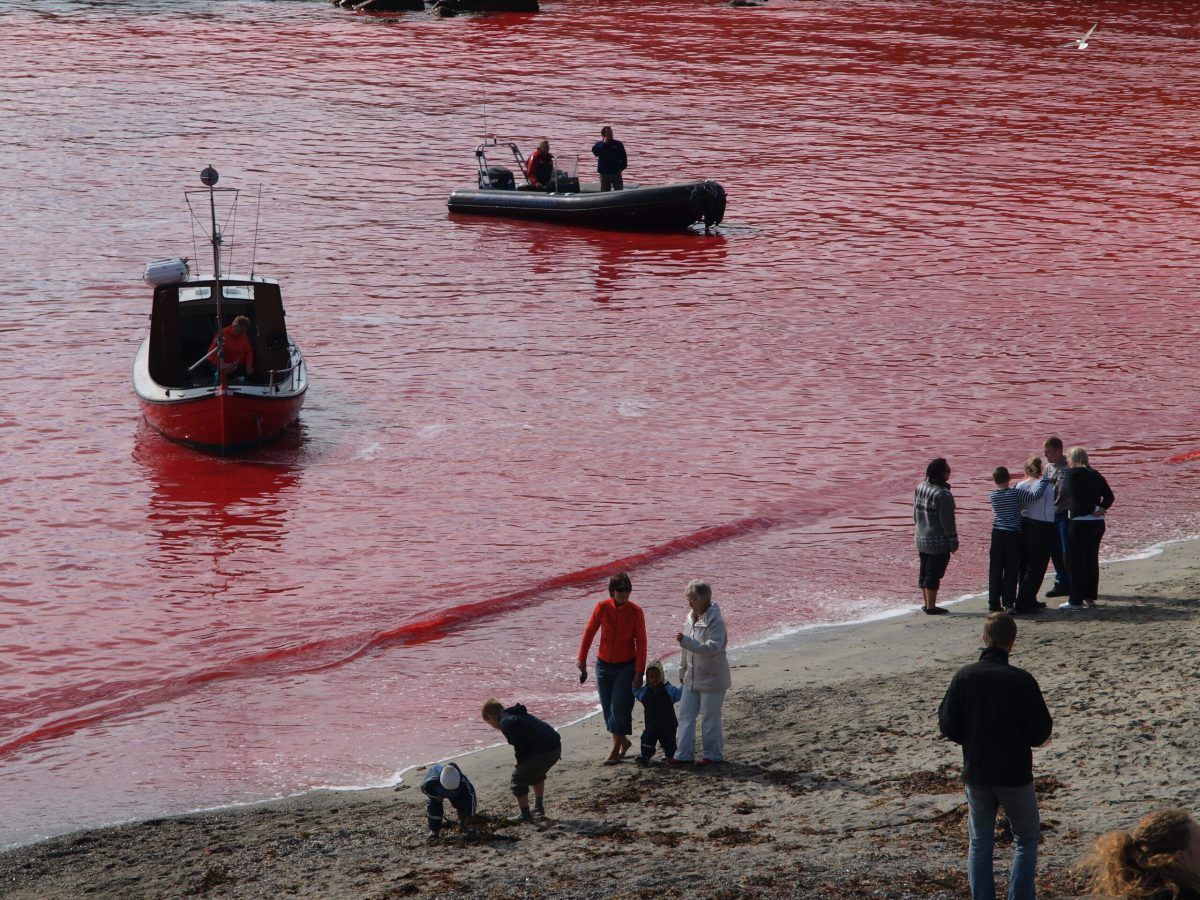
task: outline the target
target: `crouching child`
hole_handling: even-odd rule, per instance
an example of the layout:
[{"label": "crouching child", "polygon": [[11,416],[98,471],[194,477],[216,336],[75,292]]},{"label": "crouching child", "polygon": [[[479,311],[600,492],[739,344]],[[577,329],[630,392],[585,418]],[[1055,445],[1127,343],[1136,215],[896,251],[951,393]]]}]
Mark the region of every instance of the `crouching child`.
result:
[{"label": "crouching child", "polygon": [[545,815],[544,799],[545,779],[548,772],[561,758],[561,740],[556,730],[547,723],[529,714],[525,706],[519,704],[506,708],[498,700],[490,699],[483,705],[482,717],[485,722],[502,732],[508,743],[514,747],[515,761],[511,781],[512,792],[516,798],[520,811],[514,821],[533,821],[528,796],[531,786],[535,796],[534,812],[541,817]]},{"label": "crouching child", "polygon": [[655,753],[657,745],[661,745],[665,758],[673,758],[676,750],[676,736],[678,722],[674,707],[682,695],[682,690],[666,680],[663,664],[656,660],[647,665],[644,686],[634,690],[634,697],[643,703],[645,728],[641,736],[640,754],[635,760],[639,766],[648,766]]},{"label": "crouching child", "polygon": [[427,799],[427,820],[430,838],[437,838],[444,825],[444,801],[449,800],[458,814],[461,831],[465,833],[470,829],[477,805],[475,789],[465,774],[454,763],[430,765],[419,787]]}]

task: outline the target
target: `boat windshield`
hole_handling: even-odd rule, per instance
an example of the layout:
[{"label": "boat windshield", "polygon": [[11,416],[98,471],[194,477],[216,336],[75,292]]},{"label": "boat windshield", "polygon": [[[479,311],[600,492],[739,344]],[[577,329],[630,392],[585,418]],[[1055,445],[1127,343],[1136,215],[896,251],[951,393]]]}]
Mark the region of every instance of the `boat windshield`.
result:
[{"label": "boat windshield", "polygon": [[[239,284],[222,284],[222,294],[223,299],[236,300],[253,300],[255,295],[253,285]],[[178,293],[179,301],[184,302],[210,299],[212,295],[211,285],[181,286]]]},{"label": "boat windshield", "polygon": [[579,159],[578,155],[566,154],[553,154],[552,156],[555,166],[556,176],[561,179],[573,179],[578,177],[579,163]]}]

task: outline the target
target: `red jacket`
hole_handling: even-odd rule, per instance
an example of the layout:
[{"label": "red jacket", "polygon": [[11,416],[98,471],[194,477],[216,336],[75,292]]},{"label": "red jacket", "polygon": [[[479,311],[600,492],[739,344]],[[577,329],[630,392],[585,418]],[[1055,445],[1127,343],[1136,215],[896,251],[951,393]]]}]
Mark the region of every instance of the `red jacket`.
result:
[{"label": "red jacket", "polygon": [[[248,334],[236,335],[231,324],[222,330],[224,342],[224,362],[227,367],[232,367],[243,362],[248,371],[253,370],[253,350]],[[217,340],[215,336],[209,348],[208,360],[215,364],[217,360],[216,350]]]},{"label": "red jacket", "polygon": [[587,624],[580,646],[578,660],[585,662],[595,634],[599,629],[601,636],[597,657],[606,663],[617,664],[635,660],[635,671],[640,674],[645,672],[647,653],[647,643],[644,613],[640,607],[629,601],[620,606],[610,597],[596,605]]},{"label": "red jacket", "polygon": [[542,152],[539,147],[526,161],[526,175],[531,184],[538,187],[546,186],[554,177],[553,160],[551,154]]}]

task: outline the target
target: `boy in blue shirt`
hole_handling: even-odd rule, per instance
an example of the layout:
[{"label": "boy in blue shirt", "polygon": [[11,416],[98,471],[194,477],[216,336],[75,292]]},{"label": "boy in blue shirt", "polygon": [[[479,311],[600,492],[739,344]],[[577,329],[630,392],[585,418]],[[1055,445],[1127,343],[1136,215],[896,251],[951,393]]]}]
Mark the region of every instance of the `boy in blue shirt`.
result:
[{"label": "boy in blue shirt", "polygon": [[[994,517],[989,555],[989,610],[993,612],[1001,611],[1001,604],[1012,612],[1016,607],[1016,593],[1020,562],[1022,518],[1021,513],[1024,505],[1040,498],[1051,483],[1047,477],[1042,477],[1035,491],[1010,487],[1011,477],[1007,467],[999,466],[993,471],[993,481],[996,487],[989,494],[989,501],[994,512]],[[1040,607],[1034,607],[1027,612],[1040,612]]]}]

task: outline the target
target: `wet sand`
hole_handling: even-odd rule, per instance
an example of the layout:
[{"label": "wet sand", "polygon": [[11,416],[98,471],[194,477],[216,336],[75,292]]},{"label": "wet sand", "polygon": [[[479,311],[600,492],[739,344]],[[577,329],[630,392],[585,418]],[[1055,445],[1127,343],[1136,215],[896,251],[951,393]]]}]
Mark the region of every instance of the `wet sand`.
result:
[{"label": "wet sand", "polygon": [[[885,621],[794,635],[735,655],[734,688],[726,701],[726,764],[705,769],[600,765],[609,744],[596,717],[564,730],[564,758],[547,781],[547,820],[530,825],[508,823],[515,807],[507,788],[511,748],[493,748],[460,760],[480,792],[482,828],[468,837],[449,829],[436,844],[427,842],[417,771],[397,790],[313,794],[264,805],[77,833],[0,855],[0,895],[7,897],[329,896],[650,897],[961,897],[965,895],[966,805],[959,778],[960,750],[937,733],[936,708],[956,667],[976,659],[986,602],[981,597],[952,607],[954,615],[934,618],[915,612]],[[1162,555],[1105,567],[1097,610],[1022,618],[1012,661],[1036,675],[1055,720],[1054,736],[1034,757],[1044,829],[1038,896],[1071,897],[1085,893],[1075,868],[1095,835],[1164,805],[1200,808],[1200,706],[1191,687],[1200,669],[1194,648],[1200,627],[1200,542],[1171,545]],[[1003,891],[1012,844],[1001,843],[996,857]],[[730,597],[722,603],[735,633],[737,602]]]}]

